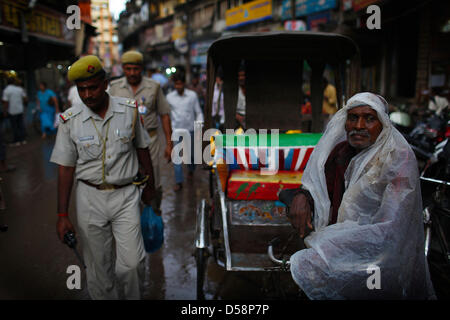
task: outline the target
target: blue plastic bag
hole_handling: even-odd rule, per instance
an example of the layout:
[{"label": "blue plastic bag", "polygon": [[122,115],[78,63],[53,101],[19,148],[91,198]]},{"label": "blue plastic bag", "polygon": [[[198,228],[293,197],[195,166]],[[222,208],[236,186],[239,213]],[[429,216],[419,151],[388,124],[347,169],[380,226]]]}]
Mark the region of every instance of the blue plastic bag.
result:
[{"label": "blue plastic bag", "polygon": [[141,217],[141,226],[144,243],[145,249],[148,253],[154,252],[158,250],[162,246],[164,239],[164,227],[163,222],[161,216],[157,216],[153,210],[151,206],[146,206],[143,211]]}]

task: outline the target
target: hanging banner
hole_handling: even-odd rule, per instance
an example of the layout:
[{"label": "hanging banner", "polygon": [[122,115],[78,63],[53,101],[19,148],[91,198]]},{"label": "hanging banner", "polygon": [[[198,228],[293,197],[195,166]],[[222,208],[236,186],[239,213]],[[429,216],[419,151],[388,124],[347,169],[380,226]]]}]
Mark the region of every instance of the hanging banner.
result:
[{"label": "hanging banner", "polygon": [[226,23],[227,29],[232,29],[244,25],[268,19],[272,17],[272,0],[256,0],[237,7],[235,7],[226,11]]}]

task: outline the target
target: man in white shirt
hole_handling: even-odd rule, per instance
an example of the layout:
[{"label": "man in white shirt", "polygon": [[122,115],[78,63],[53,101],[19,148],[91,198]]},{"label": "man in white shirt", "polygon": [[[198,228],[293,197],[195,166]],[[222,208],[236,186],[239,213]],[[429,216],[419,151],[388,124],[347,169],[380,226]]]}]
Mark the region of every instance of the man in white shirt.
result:
[{"label": "man in white shirt", "polygon": [[28,100],[24,89],[16,84],[16,80],[12,78],[9,78],[7,87],[4,89],[2,98],[3,102],[3,112],[5,117],[9,116],[10,121],[13,134],[13,145],[19,146],[18,145],[26,143],[25,138],[25,129],[23,116],[24,110],[24,103]]},{"label": "man in white shirt", "polygon": [[[191,147],[191,151],[189,167],[189,176],[191,178],[195,169],[193,149],[194,141],[194,121],[204,121],[202,112],[200,108],[199,101],[197,94],[193,91],[185,88],[185,75],[180,72],[174,75],[173,78],[175,90],[168,94],[166,98],[170,105],[171,111],[171,121],[173,132],[188,131],[190,135]],[[183,173],[182,164],[174,164],[176,185],[174,189],[176,192],[182,188],[183,178]],[[177,144],[183,141],[181,137],[175,144]]]}]

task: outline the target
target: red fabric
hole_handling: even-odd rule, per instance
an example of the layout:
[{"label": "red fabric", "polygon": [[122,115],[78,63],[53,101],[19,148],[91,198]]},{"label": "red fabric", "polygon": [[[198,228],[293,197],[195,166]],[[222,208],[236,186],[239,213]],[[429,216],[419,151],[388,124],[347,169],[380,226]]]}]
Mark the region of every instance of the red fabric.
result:
[{"label": "red fabric", "polygon": [[331,204],[331,219],[330,224],[336,223],[337,219],[338,210],[342,200],[343,195],[345,191],[345,183],[344,174],[351,160],[356,154],[356,150],[347,143],[347,140],[338,144],[332,151],[329,156],[325,165],[325,173],[328,192]]},{"label": "red fabric", "polygon": [[[235,170],[231,174],[227,184],[227,197],[234,200],[278,200],[278,192],[282,189],[297,189],[301,184],[298,172],[279,171],[284,175],[289,175],[293,177],[288,180],[283,179],[287,176],[273,175],[273,181],[265,181],[263,182],[258,179],[259,171],[255,171],[255,177],[244,177],[237,179],[232,179],[233,176],[243,172],[239,170]],[[241,187],[245,184],[245,188]],[[249,173],[249,170],[244,172]]]}]

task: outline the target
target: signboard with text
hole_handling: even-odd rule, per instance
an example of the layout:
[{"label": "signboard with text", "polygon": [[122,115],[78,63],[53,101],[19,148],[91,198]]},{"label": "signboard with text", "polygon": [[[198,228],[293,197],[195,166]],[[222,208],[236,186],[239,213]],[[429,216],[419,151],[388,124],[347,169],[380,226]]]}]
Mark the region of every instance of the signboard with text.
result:
[{"label": "signboard with text", "polygon": [[226,23],[227,29],[235,28],[243,25],[256,22],[271,18],[272,16],[272,0],[256,0],[237,7],[235,7],[226,11]]},{"label": "signboard with text", "polygon": [[[296,12],[295,10],[296,17],[309,15],[313,13],[335,8],[337,5],[337,0],[296,0]],[[291,14],[291,0],[282,0],[282,7],[281,18],[284,20],[288,19],[292,19]]]},{"label": "signboard with text", "polygon": [[291,21],[293,20],[286,20],[284,24],[284,29],[288,31],[306,31],[307,27],[305,22],[301,20],[297,20]]},{"label": "signboard with text", "polygon": [[211,40],[210,41],[206,41],[193,43],[191,44],[190,53],[191,64],[195,64],[206,65],[207,61],[207,53],[210,46],[210,45],[215,41]]},{"label": "signboard with text", "polygon": [[67,29],[65,22],[66,22],[67,16],[51,9],[37,4],[35,8],[30,12],[26,12],[27,4],[25,1],[17,1],[5,0],[0,2],[1,8],[1,19],[0,26],[21,31],[22,29],[22,19],[25,20],[27,34],[47,38],[65,42],[69,44],[74,44],[74,33]]},{"label": "signboard with text", "polygon": [[325,24],[329,22],[331,16],[329,11],[325,11],[327,12],[323,12],[308,16],[307,22],[308,26],[308,30],[313,31],[319,31],[319,25],[321,24]]},{"label": "signboard with text", "polygon": [[179,26],[174,26],[172,30],[172,40],[175,41],[175,40],[185,38],[187,35],[187,29],[186,25],[177,25]]}]

